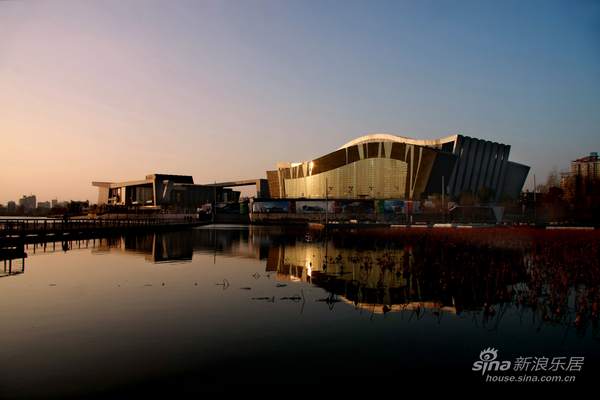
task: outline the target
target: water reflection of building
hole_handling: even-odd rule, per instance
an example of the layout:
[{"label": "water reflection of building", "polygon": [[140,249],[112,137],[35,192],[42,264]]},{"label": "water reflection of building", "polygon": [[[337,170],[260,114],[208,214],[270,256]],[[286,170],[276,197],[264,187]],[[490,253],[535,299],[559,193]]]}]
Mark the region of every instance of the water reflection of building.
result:
[{"label": "water reflection of building", "polygon": [[101,239],[93,252],[99,252],[120,250],[125,253],[144,255],[146,260],[153,263],[170,262],[182,262],[191,261],[193,252],[191,238],[184,232],[172,232],[168,233],[162,233],[139,235],[132,235]]},{"label": "water reflection of building", "polygon": [[223,256],[231,256],[256,259],[266,259],[269,254],[269,249],[273,242],[270,234],[277,233],[275,229],[266,229],[259,227],[242,227],[238,229],[224,228],[195,229],[182,231],[162,232],[134,235],[130,235],[99,239],[93,251],[97,252],[112,251],[121,251],[132,254],[144,254],[147,261],[156,263],[161,262],[172,262],[191,261],[194,253],[212,254]]},{"label": "water reflection of building", "polygon": [[429,298],[421,290],[418,280],[412,278],[411,271],[414,266],[414,257],[411,247],[394,248],[383,250],[359,250],[352,248],[337,248],[331,243],[308,243],[299,241],[295,243],[272,248],[267,263],[267,270],[276,272],[277,279],[312,283],[340,296],[340,300],[353,305],[358,308],[363,308],[375,313],[427,309],[456,313],[456,308],[452,299],[447,302]]},{"label": "water reflection of building", "polygon": [[[597,261],[578,247],[579,239],[560,240],[548,238],[539,243],[527,236],[510,240],[498,241],[497,235],[503,234],[496,231],[480,232],[496,244],[463,239],[459,236],[437,235],[432,232],[385,239],[362,234],[337,235],[327,241],[322,232],[308,238],[303,228],[224,226],[181,231],[86,240],[37,244],[37,252],[65,252],[80,249],[90,249],[94,252],[113,251],[142,255],[149,262],[188,262],[195,256],[205,256],[200,264],[206,263],[206,255],[214,256],[215,264],[219,256],[263,260],[269,278],[273,276],[280,280],[307,282],[324,289],[328,294],[319,299],[330,307],[341,302],[374,313],[409,311],[417,316],[468,312],[472,316],[481,315],[482,327],[492,323],[496,328],[508,309],[521,313],[525,308],[532,312],[532,322],[577,326],[578,331],[584,332],[590,320],[598,331]],[[577,272],[578,287],[572,286],[573,272]],[[26,252],[36,255],[35,245]],[[516,230],[504,233],[512,236]]]},{"label": "water reflection of building", "polygon": [[494,268],[492,261],[495,255],[491,250],[480,249],[478,255],[481,265],[475,265],[468,251],[461,249],[455,254],[456,249],[445,248],[443,244],[438,248],[428,248],[416,245],[394,246],[383,248],[369,247],[368,243],[362,246],[313,242],[308,243],[298,240],[293,243],[271,248],[267,262],[267,270],[276,272],[277,279],[309,282],[323,288],[358,308],[365,308],[375,312],[381,312],[429,309],[433,311],[459,313],[464,310],[479,310],[509,297],[508,288],[516,282],[523,256],[509,250],[503,250],[504,256],[512,260],[514,274],[507,274],[500,268]]},{"label": "water reflection of building", "polygon": [[291,245],[273,248],[267,261],[267,270],[277,272],[277,279],[309,282],[326,289],[332,293],[341,296],[341,300],[352,304],[356,307],[368,309],[374,312],[382,312],[406,310],[422,308],[437,309],[449,312],[457,312],[451,300],[447,304],[442,301],[430,299],[422,296],[418,280],[411,279],[411,271],[414,265],[414,257],[411,247],[396,248],[383,250],[359,250],[351,248],[337,248],[331,243],[308,243],[299,241]]},{"label": "water reflection of building", "polygon": [[[221,227],[123,237],[106,241],[105,249],[118,249],[128,252],[145,254],[149,262],[173,262],[190,261],[195,253],[265,260],[266,271],[274,273],[278,280],[305,282],[321,287],[341,301],[352,303],[355,307],[368,309],[373,312],[382,312],[406,310],[427,310],[459,313],[463,310],[479,310],[510,298],[509,287],[518,281],[523,259],[522,254],[506,249],[501,250],[480,248],[475,251],[432,241],[425,246],[418,243],[402,245],[395,243],[378,244],[367,240],[351,243],[318,239],[307,242],[303,232],[291,232],[275,227]],[[510,265],[513,270],[508,274],[503,266]]]}]

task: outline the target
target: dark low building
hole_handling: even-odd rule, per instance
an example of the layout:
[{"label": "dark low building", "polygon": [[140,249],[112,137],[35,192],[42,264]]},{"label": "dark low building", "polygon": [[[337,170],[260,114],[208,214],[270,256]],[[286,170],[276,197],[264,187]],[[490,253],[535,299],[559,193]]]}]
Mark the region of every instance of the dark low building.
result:
[{"label": "dark low building", "polygon": [[146,176],[144,180],[119,182],[92,182],[99,190],[98,205],[133,207],[163,209],[169,209],[180,211],[194,212],[204,204],[237,201],[239,200],[240,192],[221,186],[195,184],[192,176],[163,174],[152,174]]}]

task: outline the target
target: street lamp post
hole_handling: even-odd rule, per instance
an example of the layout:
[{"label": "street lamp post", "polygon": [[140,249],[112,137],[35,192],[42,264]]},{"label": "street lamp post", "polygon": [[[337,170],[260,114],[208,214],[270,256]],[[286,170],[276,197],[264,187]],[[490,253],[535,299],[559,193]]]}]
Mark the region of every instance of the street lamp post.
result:
[{"label": "street lamp post", "polygon": [[216,190],[216,180],[215,182],[213,196],[213,204],[212,208],[213,224],[215,223],[216,217],[216,201],[217,197]]},{"label": "street lamp post", "polygon": [[442,205],[443,221],[445,224],[446,220],[446,208],[444,207],[445,193],[445,177],[446,176],[442,175]]},{"label": "street lamp post", "polygon": [[325,187],[326,190],[325,191],[326,204],[325,211],[325,225],[327,228],[328,222],[328,178],[326,178]]},{"label": "street lamp post", "polygon": [[533,196],[534,220],[534,225],[536,224],[537,216],[536,197],[536,190],[537,192],[536,183],[536,176],[534,173],[533,178],[534,185],[533,190]]}]

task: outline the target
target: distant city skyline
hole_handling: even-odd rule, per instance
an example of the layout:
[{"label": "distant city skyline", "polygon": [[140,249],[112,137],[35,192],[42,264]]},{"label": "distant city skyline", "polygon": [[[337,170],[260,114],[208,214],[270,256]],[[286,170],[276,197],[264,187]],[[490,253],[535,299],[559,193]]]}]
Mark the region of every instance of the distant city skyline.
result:
[{"label": "distant city skyline", "polygon": [[600,149],[600,2],[584,1],[417,1],[131,1],[104,1],[0,2],[0,130],[1,134],[0,205],[32,193],[44,201],[53,198],[96,201],[97,192],[91,181],[125,180],[151,173],[192,174],[196,183],[265,177],[265,171],[282,160],[309,160],[364,134],[385,132],[420,139],[460,134],[511,144],[511,159],[532,166],[525,188],[532,188],[533,174],[541,184],[552,169],[569,170],[571,161]]},{"label": "distant city skyline", "polygon": [[68,199],[70,200],[63,199],[59,201],[59,199],[55,197],[53,198],[40,200],[37,195],[32,193],[22,195],[17,198],[9,200],[3,203],[0,203],[0,206],[7,207],[10,203],[22,205],[26,203],[30,205],[29,208],[32,209],[42,206],[48,205],[48,208],[55,207],[59,205],[63,205],[72,201],[79,201],[75,199]]}]

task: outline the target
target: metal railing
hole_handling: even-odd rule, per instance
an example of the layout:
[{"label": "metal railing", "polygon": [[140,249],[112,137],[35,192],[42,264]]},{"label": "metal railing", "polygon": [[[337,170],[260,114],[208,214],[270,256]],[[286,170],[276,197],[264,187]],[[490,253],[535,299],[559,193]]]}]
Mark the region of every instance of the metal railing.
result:
[{"label": "metal railing", "polygon": [[81,218],[63,219],[59,218],[33,219],[4,219],[0,218],[0,236],[53,233],[61,232],[91,230],[119,229],[152,227],[165,226],[182,226],[195,224],[200,221],[193,219],[140,218],[114,219],[103,219]]}]

